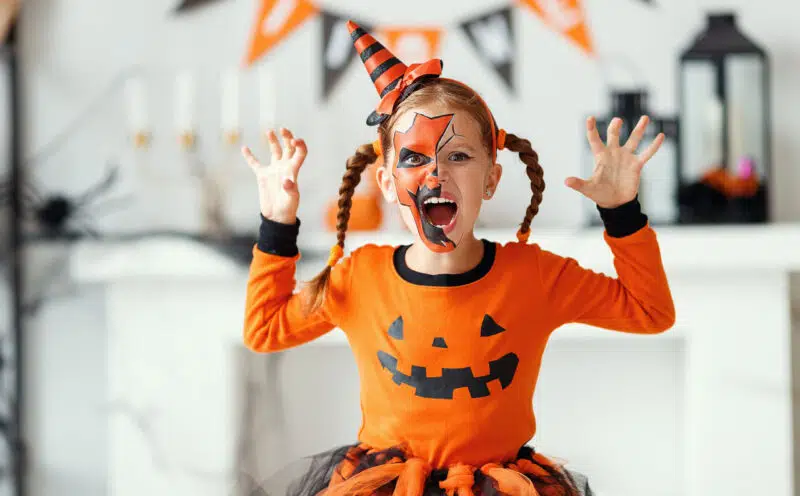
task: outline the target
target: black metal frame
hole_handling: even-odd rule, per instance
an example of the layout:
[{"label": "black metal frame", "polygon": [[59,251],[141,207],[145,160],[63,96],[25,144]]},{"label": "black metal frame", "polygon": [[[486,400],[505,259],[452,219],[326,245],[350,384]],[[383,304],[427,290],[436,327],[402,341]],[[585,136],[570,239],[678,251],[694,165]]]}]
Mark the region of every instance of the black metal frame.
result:
[{"label": "black metal frame", "polygon": [[10,417],[7,424],[7,431],[13,491],[15,496],[26,496],[25,444],[23,440],[22,421],[24,417],[23,400],[23,364],[25,336],[24,328],[25,320],[23,313],[24,291],[23,217],[22,188],[23,181],[21,119],[21,86],[19,64],[18,24],[15,20],[11,28],[3,50],[8,65],[10,109],[10,176],[11,180],[10,237],[10,273],[13,339],[11,340],[12,354],[7,365],[13,367],[14,389],[10,394]]}]

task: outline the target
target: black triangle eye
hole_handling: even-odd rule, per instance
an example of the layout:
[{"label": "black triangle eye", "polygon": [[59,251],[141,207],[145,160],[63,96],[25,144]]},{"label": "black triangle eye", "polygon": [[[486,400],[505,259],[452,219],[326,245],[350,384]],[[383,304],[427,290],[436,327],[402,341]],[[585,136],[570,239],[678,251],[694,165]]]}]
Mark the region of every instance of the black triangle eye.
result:
[{"label": "black triangle eye", "polygon": [[399,340],[403,340],[404,336],[403,335],[403,322],[402,317],[398,317],[390,326],[388,330],[388,335],[394,338]]},{"label": "black triangle eye", "polygon": [[504,332],[505,328],[502,327],[494,321],[492,317],[486,314],[483,319],[481,327],[481,336],[486,337],[498,334]]},{"label": "black triangle eye", "polygon": [[435,337],[432,344],[433,347],[442,348],[447,348],[447,345],[443,337]]}]

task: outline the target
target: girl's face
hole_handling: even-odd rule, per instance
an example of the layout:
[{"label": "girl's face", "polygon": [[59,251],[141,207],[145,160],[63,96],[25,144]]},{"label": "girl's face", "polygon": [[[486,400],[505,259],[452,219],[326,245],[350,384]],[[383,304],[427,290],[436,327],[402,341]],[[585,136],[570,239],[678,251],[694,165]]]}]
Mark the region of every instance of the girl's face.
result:
[{"label": "girl's face", "polygon": [[423,243],[434,252],[448,252],[454,250],[465,236],[472,233],[483,200],[491,197],[503,171],[499,164],[491,164],[491,157],[483,143],[479,124],[466,110],[447,108],[439,103],[414,107],[400,116],[390,133],[391,149],[387,150],[387,163],[376,171],[378,182],[387,201],[399,203],[404,222],[412,232],[416,232]]}]

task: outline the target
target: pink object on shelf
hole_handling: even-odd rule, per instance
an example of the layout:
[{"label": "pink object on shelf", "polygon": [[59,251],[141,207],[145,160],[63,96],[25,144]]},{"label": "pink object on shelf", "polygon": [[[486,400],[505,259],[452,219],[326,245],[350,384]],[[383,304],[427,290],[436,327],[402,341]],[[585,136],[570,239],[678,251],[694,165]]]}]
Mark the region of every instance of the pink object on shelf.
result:
[{"label": "pink object on shelf", "polygon": [[752,177],[755,173],[755,164],[753,159],[748,156],[743,156],[739,161],[738,165],[737,176],[742,179],[746,179]]}]

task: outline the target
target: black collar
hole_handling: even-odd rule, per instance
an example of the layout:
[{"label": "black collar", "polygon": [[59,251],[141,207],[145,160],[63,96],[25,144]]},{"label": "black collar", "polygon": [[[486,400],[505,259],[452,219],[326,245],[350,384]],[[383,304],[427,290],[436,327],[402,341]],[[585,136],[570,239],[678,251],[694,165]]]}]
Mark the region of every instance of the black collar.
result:
[{"label": "black collar", "polygon": [[481,239],[484,246],[484,252],[481,261],[473,268],[465,272],[457,274],[427,274],[415,271],[408,267],[405,258],[406,253],[411,245],[404,245],[397,248],[394,253],[393,258],[394,267],[401,278],[408,282],[416,285],[446,287],[459,286],[469,284],[478,280],[485,276],[489,272],[493,265],[496,252],[496,243]]}]

